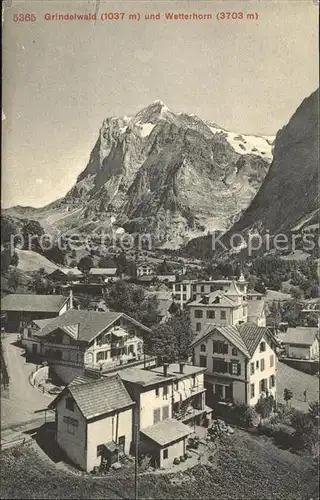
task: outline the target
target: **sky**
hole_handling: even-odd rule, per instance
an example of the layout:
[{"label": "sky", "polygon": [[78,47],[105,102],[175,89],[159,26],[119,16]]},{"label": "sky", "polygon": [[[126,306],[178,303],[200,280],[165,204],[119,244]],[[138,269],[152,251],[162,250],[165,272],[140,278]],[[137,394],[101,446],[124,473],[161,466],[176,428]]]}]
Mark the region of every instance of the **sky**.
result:
[{"label": "sky", "polygon": [[[123,1],[113,2],[101,1],[12,0],[4,10],[3,46],[2,171],[2,207],[17,205],[42,206],[62,196],[71,188],[79,174],[85,167],[104,117],[132,115],[155,100],[161,99],[172,111],[193,113],[231,131],[261,135],[274,135],[290,118],[303,99],[318,87],[318,11],[315,0],[170,1]],[[44,14],[96,13],[98,21],[45,21]],[[165,12],[211,14],[212,20],[188,20],[168,21],[164,19]],[[103,12],[124,12],[124,20],[100,21]],[[216,19],[219,12],[243,12],[244,19]],[[14,22],[14,14],[34,13],[37,20]],[[160,13],[160,20],[144,20],[145,13]],[[130,13],[140,14],[140,21],[127,19]],[[246,19],[248,13],[258,13],[258,20]]]}]

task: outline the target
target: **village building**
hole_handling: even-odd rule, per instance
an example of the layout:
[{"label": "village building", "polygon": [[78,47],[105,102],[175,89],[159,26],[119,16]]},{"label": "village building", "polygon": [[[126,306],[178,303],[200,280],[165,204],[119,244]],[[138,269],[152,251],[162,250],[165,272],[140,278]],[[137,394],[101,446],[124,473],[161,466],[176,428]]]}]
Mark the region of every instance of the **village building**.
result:
[{"label": "village building", "polygon": [[83,275],[83,274],[79,269],[75,268],[57,268],[57,269],[47,275],[47,278],[54,283],[64,284],[69,283],[73,281],[79,281],[79,280]]},{"label": "village building", "polygon": [[120,278],[117,275],[117,267],[115,266],[116,267],[104,268],[91,268],[88,274],[88,277],[92,279],[93,282],[95,280],[93,279],[98,279],[103,280],[106,284],[110,281],[115,281]]},{"label": "village building", "polygon": [[286,332],[279,333],[278,336],[280,342],[285,349],[285,355],[289,358],[308,360],[319,360],[319,335],[318,328],[314,327],[303,327],[299,326],[295,328],[287,328]]},{"label": "village building", "polygon": [[248,316],[248,307],[245,295],[242,294],[235,282],[231,282],[226,291],[218,290],[202,296],[196,300],[189,303],[188,306],[190,313],[192,327],[196,333],[203,332],[207,325],[209,323],[217,325],[236,325],[247,322]]},{"label": "village building", "polygon": [[76,377],[49,405],[49,409],[55,409],[56,437],[57,444],[76,465],[88,472],[99,466],[104,462],[109,466],[119,459],[121,453],[129,454],[132,441],[133,408],[135,404],[126,390],[118,374],[116,374],[98,379],[83,377]]},{"label": "village building", "polygon": [[203,376],[204,369],[196,366],[181,364],[173,364],[149,370],[135,368],[122,370],[119,374],[125,385],[131,397],[136,403],[134,414],[134,425],[140,430],[140,450],[151,455],[155,466],[162,467],[167,467],[173,463],[174,458],[185,454],[186,446],[186,439],[193,429],[185,424],[200,423],[206,418],[210,417],[212,410],[205,406],[205,392]]},{"label": "village building", "polygon": [[201,299],[204,295],[208,295],[216,291],[227,292],[233,282],[235,283],[241,295],[246,296],[247,292],[247,283],[242,274],[239,279],[235,281],[230,279],[208,280],[178,280],[173,286],[173,296],[175,300],[180,306],[182,308],[190,301],[195,301]]},{"label": "village building", "polygon": [[61,315],[73,307],[72,300],[72,296],[52,295],[18,294],[9,294],[1,299],[1,311],[6,314],[5,326],[7,331],[12,332],[21,332],[19,330],[34,319],[52,318]]},{"label": "village building", "polygon": [[106,368],[138,360],[142,357],[143,349],[143,336],[151,330],[123,313],[79,310],[73,309],[54,319],[34,320],[29,327],[25,328],[22,343],[26,350],[27,355],[31,355],[49,364],[49,370],[53,372],[65,383],[69,383],[75,376],[83,374],[85,368],[101,368],[102,372]]},{"label": "village building", "polygon": [[268,328],[249,323],[239,325],[216,325],[208,324],[204,330],[198,334],[193,343],[193,359],[195,364],[205,368],[204,378],[208,405],[213,408],[218,404],[230,404],[234,402],[240,402],[254,406],[262,395],[271,394],[276,398],[276,384],[277,362],[276,350],[277,342]]},{"label": "village building", "polygon": [[136,269],[136,275],[138,278],[144,276],[149,276],[154,275],[154,269],[152,265],[147,262],[141,262],[137,264]]}]

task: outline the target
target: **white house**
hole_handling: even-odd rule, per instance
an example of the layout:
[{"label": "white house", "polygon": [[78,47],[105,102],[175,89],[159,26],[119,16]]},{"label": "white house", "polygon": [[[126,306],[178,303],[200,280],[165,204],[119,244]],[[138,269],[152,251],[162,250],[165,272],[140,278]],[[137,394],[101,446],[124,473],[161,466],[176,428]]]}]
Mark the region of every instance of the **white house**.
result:
[{"label": "white house", "polygon": [[129,454],[132,438],[132,422],[134,402],[130,397],[118,375],[107,376],[97,380],[84,377],[77,377],[49,404],[49,408],[56,411],[56,440],[59,446],[73,462],[85,471],[90,471],[105,461],[110,465],[117,460],[120,453]]},{"label": "white house", "polygon": [[217,325],[235,325],[247,322],[248,314],[248,306],[246,300],[246,296],[242,294],[237,286],[234,282],[231,282],[226,291],[219,290],[203,296],[194,301],[189,303],[188,307],[190,311],[191,323],[194,331],[198,333],[203,332],[206,327],[209,323]]},{"label": "white house", "polygon": [[230,403],[234,401],[243,402],[252,406],[256,404],[260,396],[269,393],[276,397],[276,369],[277,359],[275,349],[277,343],[269,329],[265,327],[260,327],[255,324],[247,323],[242,325],[232,326],[207,325],[206,329],[196,337],[193,343],[193,351],[194,363],[206,369],[204,376],[205,386],[207,390],[207,401],[210,406],[215,406],[219,401]]},{"label": "white house", "polygon": [[250,322],[257,324],[259,326],[266,326],[266,322],[265,303],[263,300],[251,300],[249,301],[248,302],[248,316],[247,321]]},{"label": "white house", "polygon": [[293,328],[288,328],[285,333],[279,333],[278,336],[281,343],[285,348],[286,356],[292,358],[310,360],[315,360],[319,359],[319,333],[317,327],[299,327]]}]

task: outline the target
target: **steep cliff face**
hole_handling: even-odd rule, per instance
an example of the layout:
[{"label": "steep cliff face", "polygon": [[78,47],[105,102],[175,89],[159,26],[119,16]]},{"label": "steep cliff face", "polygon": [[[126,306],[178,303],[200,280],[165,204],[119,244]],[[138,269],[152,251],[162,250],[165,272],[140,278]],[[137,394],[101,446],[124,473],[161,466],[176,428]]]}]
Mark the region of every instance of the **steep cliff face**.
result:
[{"label": "steep cliff face", "polygon": [[276,136],[273,161],[266,177],[260,189],[250,205],[239,220],[232,228],[230,232],[242,232],[257,229],[263,232],[268,229],[272,235],[277,232],[291,230],[301,219],[306,218],[319,208],[319,93],[319,89],[303,101],[286,126],[281,129]]},{"label": "steep cliff face", "polygon": [[[289,121],[276,135],[273,160],[269,170],[260,188],[250,204],[240,217],[235,217],[233,226],[224,234],[221,240],[226,247],[230,248],[231,236],[241,234],[247,243],[249,234],[259,233],[262,237],[268,231],[271,236],[281,233],[289,234],[292,230],[296,232],[307,226],[319,227],[319,88],[303,101]],[[207,257],[212,256],[212,237],[197,238],[189,242],[185,251]],[[222,246],[217,245],[219,253],[224,253]]]},{"label": "steep cliff face", "polygon": [[[183,113],[175,114],[160,101],[156,101],[132,117],[112,118],[105,119],[87,165],[68,194],[51,206],[48,218],[57,228],[104,229],[110,226],[110,221],[130,232],[148,231],[159,239],[180,243],[191,235],[202,234],[207,230],[218,229],[223,230],[228,229],[237,215],[247,207],[259,188],[268,170],[272,155],[273,138],[241,135],[227,131],[210,122],[205,122],[196,116]],[[42,210],[41,217],[45,218],[46,210]]]}]

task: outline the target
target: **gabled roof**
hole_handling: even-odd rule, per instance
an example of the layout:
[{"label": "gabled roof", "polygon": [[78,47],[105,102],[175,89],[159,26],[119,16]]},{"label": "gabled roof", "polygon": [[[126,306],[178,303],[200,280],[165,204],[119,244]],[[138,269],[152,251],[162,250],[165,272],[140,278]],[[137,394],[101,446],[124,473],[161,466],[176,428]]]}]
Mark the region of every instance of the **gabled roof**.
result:
[{"label": "gabled roof", "polygon": [[90,419],[119,410],[127,408],[135,404],[125,388],[118,374],[98,379],[92,379],[85,377],[76,377],[55,400],[50,403],[49,408],[55,408],[61,397],[67,393],[71,395],[86,420]]},{"label": "gabled roof", "polygon": [[286,332],[278,334],[279,339],[283,344],[294,345],[307,345],[311,346],[314,342],[318,335],[318,327],[297,327],[295,328],[288,328]]},{"label": "gabled roof", "polygon": [[218,307],[225,307],[229,308],[231,307],[235,308],[239,307],[239,304],[235,303],[231,298],[226,296],[225,292],[219,291],[221,290],[217,290],[208,294],[207,294],[205,298],[201,297],[196,300],[189,303],[188,306],[202,306],[204,305]]},{"label": "gabled roof", "polygon": [[191,428],[177,420],[171,419],[169,420],[165,420],[149,427],[140,430],[141,434],[146,436],[160,446],[164,446],[176,441],[178,441],[184,438],[193,432],[192,428]]},{"label": "gabled roof", "polygon": [[1,299],[1,309],[4,311],[14,311],[54,313],[58,313],[64,305],[69,299],[68,297],[60,295],[46,295],[24,294],[10,294]]},{"label": "gabled roof", "polygon": [[268,327],[260,327],[253,323],[244,323],[238,327],[241,336],[250,354],[250,358],[253,354],[261,341],[263,337],[266,337],[276,343],[276,341],[273,335]]},{"label": "gabled roof", "polygon": [[211,335],[214,331],[218,331],[222,335],[232,344],[240,350],[245,356],[250,357],[250,354],[246,345],[237,327],[229,325],[223,326],[208,324],[204,332],[198,335],[193,342],[192,345],[193,346],[204,340],[207,337]]},{"label": "gabled roof", "polygon": [[93,339],[100,333],[110,326],[121,317],[123,317],[146,331],[150,332],[150,329],[123,313],[115,312],[103,312],[73,309],[72,309],[53,319],[36,332],[36,336],[43,337],[51,333],[57,329],[61,329],[70,334],[70,328],[74,329],[77,325],[77,340],[89,342]]},{"label": "gabled roof", "polygon": [[233,279],[228,289],[225,293],[228,296],[233,296],[242,297],[243,294],[241,293],[236,284],[234,280]]}]

